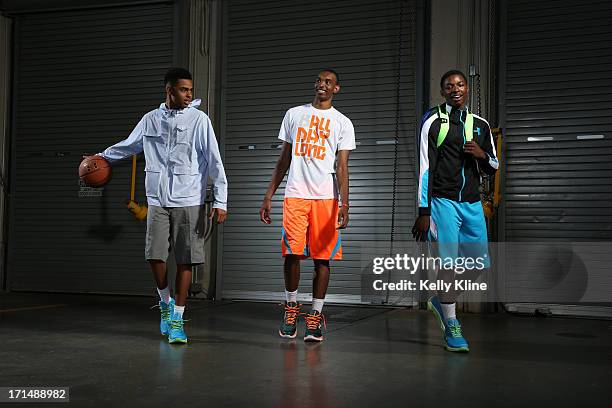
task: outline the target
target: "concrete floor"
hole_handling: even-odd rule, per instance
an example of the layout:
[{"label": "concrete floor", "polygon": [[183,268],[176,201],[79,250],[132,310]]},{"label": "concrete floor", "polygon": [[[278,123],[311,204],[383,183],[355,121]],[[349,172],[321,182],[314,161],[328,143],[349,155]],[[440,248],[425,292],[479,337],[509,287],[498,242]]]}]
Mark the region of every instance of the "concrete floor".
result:
[{"label": "concrete floor", "polygon": [[472,349],[469,354],[455,354],[444,351],[439,329],[427,312],[401,309],[325,306],[329,329],[323,344],[305,344],[300,340],[282,340],[276,334],[281,311],[279,306],[267,303],[228,302],[217,304],[201,301],[190,302],[186,316],[189,345],[170,346],[157,330],[158,312],[148,308],[156,302],[153,298],[3,293],[0,297],[0,387],[39,386],[70,386],[71,406],[164,407],[194,406],[199,407],[447,407],[562,406],[609,405],[612,374],[612,321],[523,317],[504,314],[459,316]]}]

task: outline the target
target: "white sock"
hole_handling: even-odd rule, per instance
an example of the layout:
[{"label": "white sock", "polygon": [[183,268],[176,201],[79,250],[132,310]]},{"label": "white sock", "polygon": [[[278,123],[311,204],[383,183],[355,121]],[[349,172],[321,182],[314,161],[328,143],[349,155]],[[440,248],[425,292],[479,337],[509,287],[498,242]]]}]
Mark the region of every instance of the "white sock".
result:
[{"label": "white sock", "polygon": [[185,308],[185,306],[174,306],[174,315],[177,315],[182,319]]},{"label": "white sock", "polygon": [[296,288],[296,290],[292,292],[285,290],[286,301],[289,303],[290,302],[298,303],[297,302],[297,297],[298,291]]},{"label": "white sock", "polygon": [[321,314],[322,310],[324,303],[325,300],[323,299],[312,298],[312,309],[317,311]]},{"label": "white sock", "polygon": [[157,291],[160,297],[161,301],[167,304],[170,302],[170,296],[169,287],[167,287],[163,289],[159,289],[158,287]]},{"label": "white sock", "polygon": [[443,313],[445,321],[446,321],[452,318],[456,318],[456,303],[449,304],[441,303],[441,306]]}]

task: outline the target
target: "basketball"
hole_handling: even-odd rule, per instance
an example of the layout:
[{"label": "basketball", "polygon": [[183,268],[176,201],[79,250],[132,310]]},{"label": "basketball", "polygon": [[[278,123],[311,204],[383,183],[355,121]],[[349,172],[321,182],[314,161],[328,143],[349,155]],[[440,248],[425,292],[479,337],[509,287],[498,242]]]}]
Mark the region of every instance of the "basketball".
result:
[{"label": "basketball", "polygon": [[88,186],[93,187],[102,187],[110,181],[112,172],[111,167],[107,160],[100,156],[91,156],[85,158],[81,163],[78,170],[80,179]]}]

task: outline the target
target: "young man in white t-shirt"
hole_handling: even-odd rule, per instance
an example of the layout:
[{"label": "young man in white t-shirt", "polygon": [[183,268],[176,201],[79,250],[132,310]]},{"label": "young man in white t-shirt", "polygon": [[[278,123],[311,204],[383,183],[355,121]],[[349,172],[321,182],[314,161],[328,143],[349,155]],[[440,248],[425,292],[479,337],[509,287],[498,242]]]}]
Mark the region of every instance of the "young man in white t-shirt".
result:
[{"label": "young man in white t-shirt", "polygon": [[351,121],[332,106],[332,99],[340,90],[338,74],[329,68],[319,73],[314,85],[315,95],[312,103],[292,108],[286,112],[278,137],[283,141],[282,151],[278,160],[260,210],[260,218],[265,224],[270,224],[271,199],[289,169],[283,208],[283,224],[281,245],[284,262],[285,293],[286,297],[284,316],[279,331],[280,337],[295,338],[297,334],[297,320],[300,313],[297,298],[300,270],[300,260],[310,257],[314,260],[313,299],[311,312],[306,314],[305,341],[323,341],[321,329],[322,310],[329,281],[329,261],[341,259],[342,249],[339,229],[346,228],[349,220],[349,203],[348,161],[350,150],[355,150],[355,134]]}]

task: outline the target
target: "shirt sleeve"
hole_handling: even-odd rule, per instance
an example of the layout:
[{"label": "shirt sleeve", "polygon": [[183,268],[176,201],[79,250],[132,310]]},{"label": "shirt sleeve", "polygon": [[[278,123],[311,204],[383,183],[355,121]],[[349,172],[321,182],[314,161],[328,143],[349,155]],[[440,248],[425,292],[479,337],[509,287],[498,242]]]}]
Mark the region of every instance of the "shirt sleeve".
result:
[{"label": "shirt sleeve", "polygon": [[484,130],[484,135],[483,142],[481,147],[486,154],[486,159],[478,159],[479,166],[482,170],[484,172],[491,175],[495,174],[499,167],[498,159],[497,159],[495,146],[490,128],[487,123]]},{"label": "shirt sleeve", "polygon": [[278,139],[279,139],[286,142],[291,144],[293,143],[291,133],[290,119],[290,115],[289,111],[287,111],[283,119],[279,132]]},{"label": "shirt sleeve", "polygon": [[338,150],[353,150],[356,148],[355,133],[353,125],[351,121],[347,120],[345,124],[342,127],[341,132],[338,139]]},{"label": "shirt sleeve", "polygon": [[215,134],[210,119],[207,117],[201,122],[200,137],[202,151],[208,166],[208,174],[213,182],[214,199],[213,208],[218,208],[227,211],[227,198],[228,184]]},{"label": "shirt sleeve", "polygon": [[431,111],[426,114],[422,123],[419,138],[419,176],[418,195],[417,199],[418,203],[418,215],[430,215],[431,211],[430,207],[431,203],[431,197],[433,181],[433,177],[430,173],[430,169],[435,170],[437,159],[437,150],[436,141],[437,135],[431,131],[432,125],[435,119],[431,117]]},{"label": "shirt sleeve", "polygon": [[143,137],[144,123],[145,119],[143,117],[139,122],[128,137],[122,141],[115,144],[109,147],[99,154],[112,164],[112,163],[134,155],[139,154],[143,151]]}]

